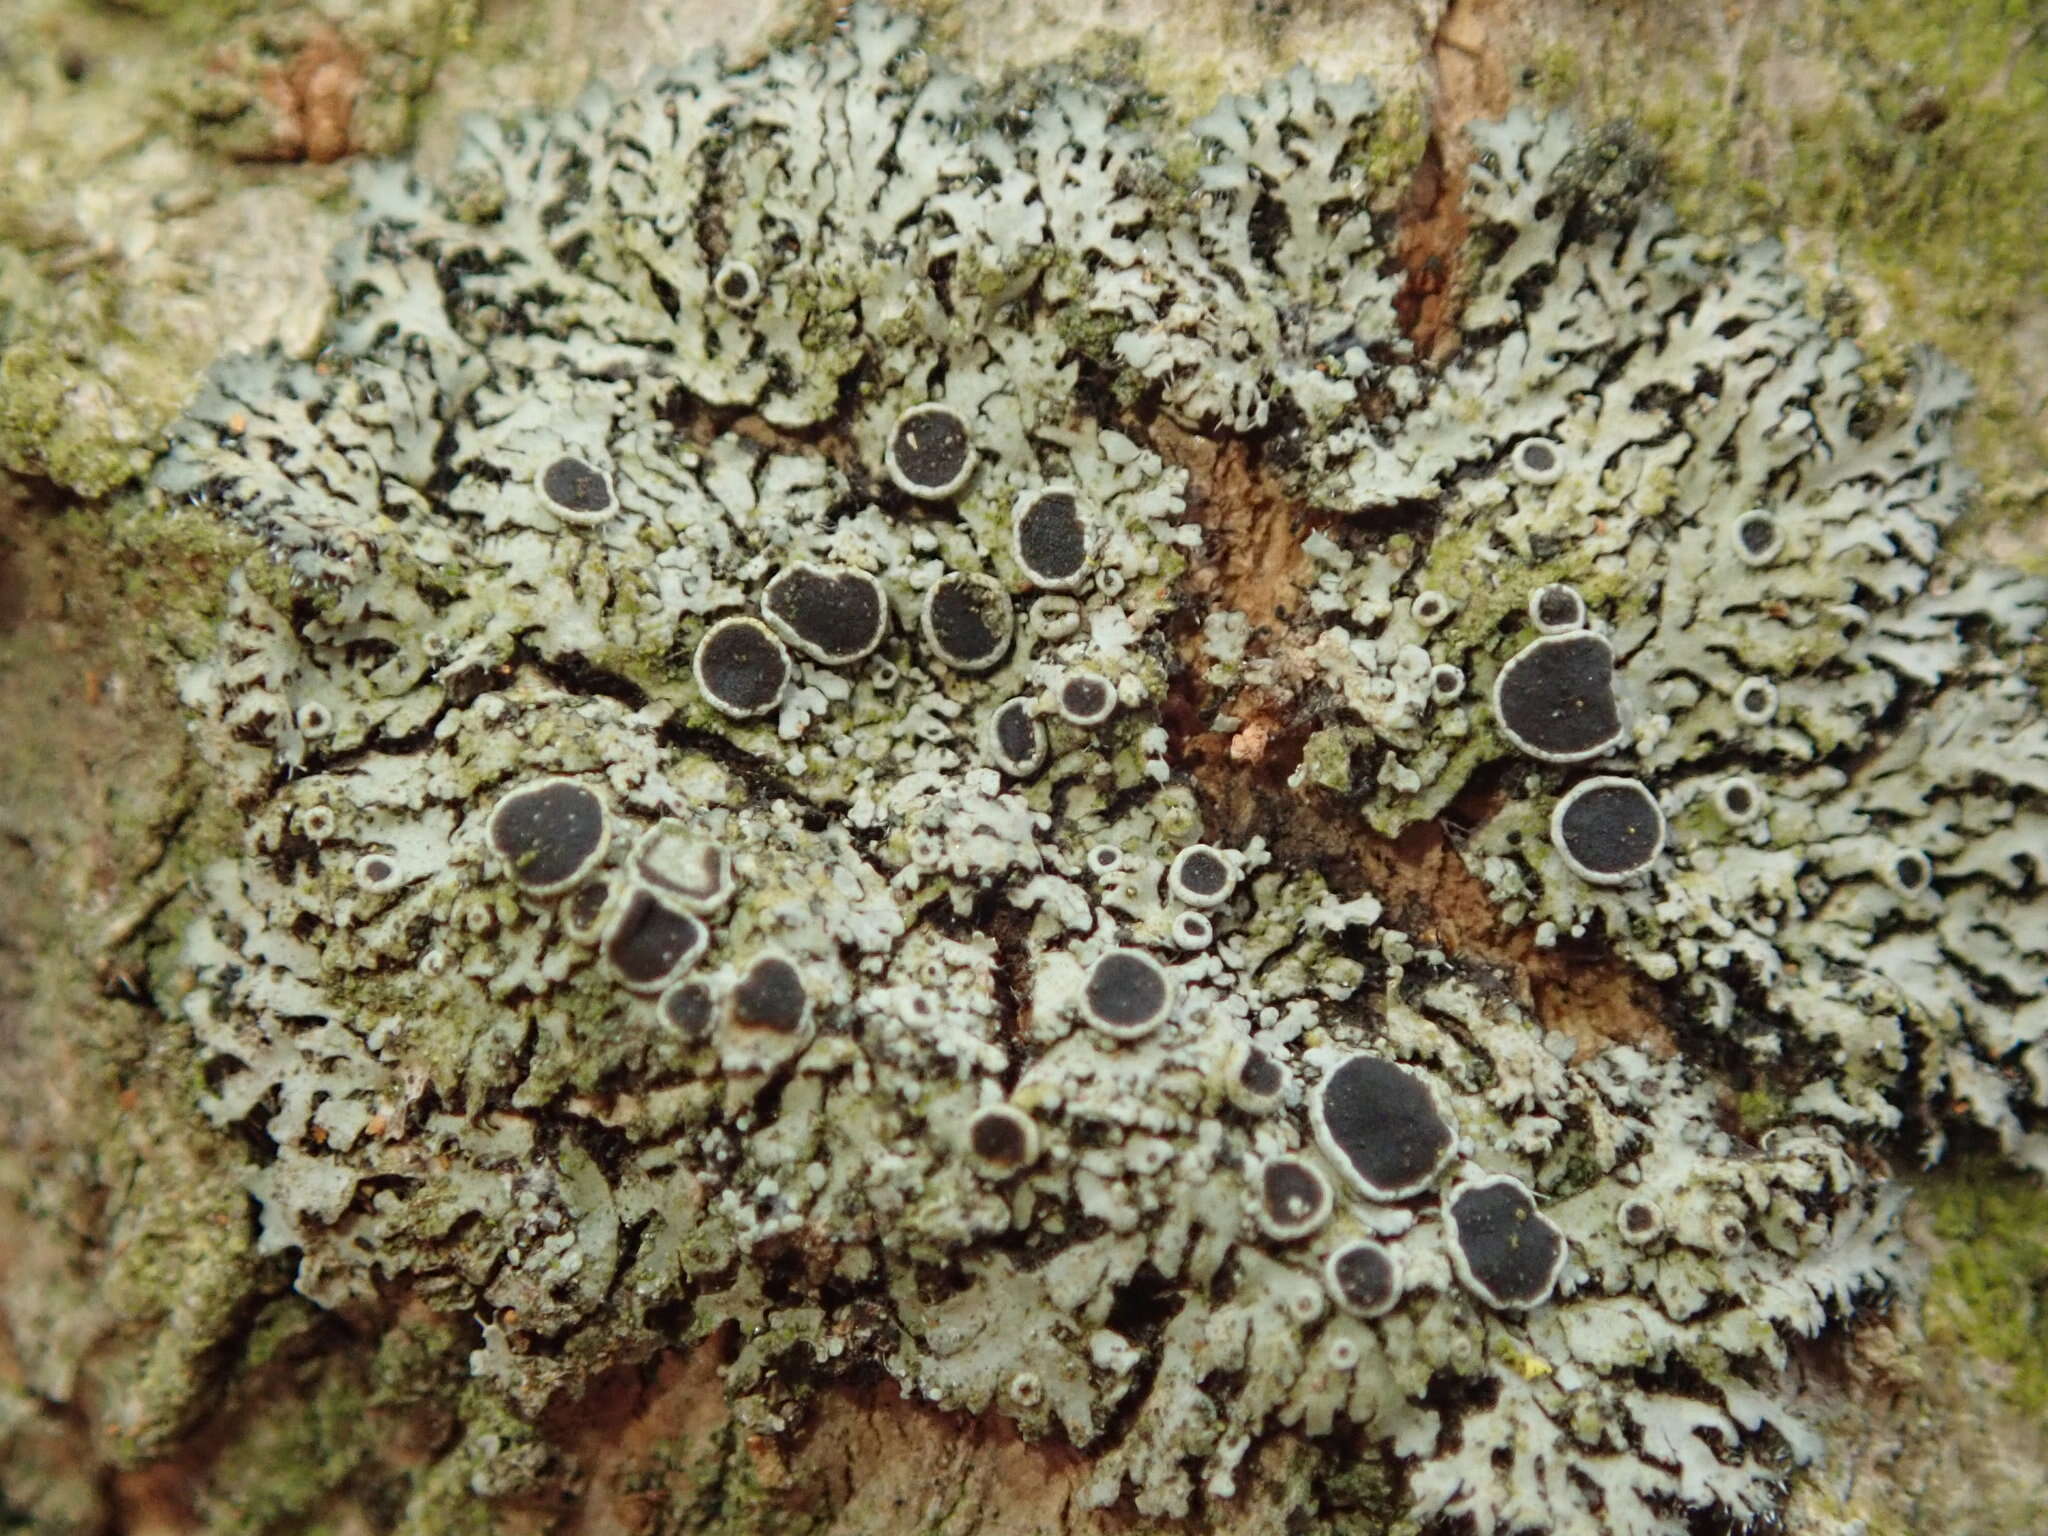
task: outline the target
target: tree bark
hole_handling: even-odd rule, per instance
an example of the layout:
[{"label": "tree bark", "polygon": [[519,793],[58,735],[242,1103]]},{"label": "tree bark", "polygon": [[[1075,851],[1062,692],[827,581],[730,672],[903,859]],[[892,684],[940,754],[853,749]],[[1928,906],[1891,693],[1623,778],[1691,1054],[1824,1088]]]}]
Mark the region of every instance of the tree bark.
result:
[{"label": "tree bark", "polygon": [[[346,162],[401,151],[444,162],[463,111],[569,97],[710,42],[750,55],[786,29],[825,25],[829,8],[798,0],[748,13],[700,0],[662,5],[338,0],[316,7],[262,0],[23,0],[0,47],[0,519],[0,1277],[0,1523],[40,1531],[568,1531],[1086,1533],[1139,1529],[1127,1512],[1083,1509],[1086,1457],[1008,1423],[932,1412],[864,1373],[816,1388],[794,1434],[753,1434],[725,1405],[726,1336],[616,1371],[527,1423],[469,1383],[470,1324],[403,1296],[362,1314],[327,1313],[291,1292],[289,1268],[258,1254],[232,1139],[191,1112],[199,1084],[189,1041],[152,1000],[176,989],[170,928],[199,847],[234,830],[188,746],[175,668],[210,649],[228,575],[248,547],[201,513],[157,508],[137,486],[161,433],[216,353],[274,341],[310,353],[328,303],[320,263],[346,220]],[[1936,18],[1907,3],[1601,5],[1582,0],[1238,4],[1235,0],[1054,0],[1004,5],[931,3],[933,40],[987,75],[1086,49],[1187,113],[1304,60],[1327,75],[1367,72],[1428,137],[1404,215],[1404,260],[1420,268],[1453,242],[1465,123],[1527,104],[1631,121],[1662,154],[1672,198],[1695,226],[1735,235],[1782,227],[1821,304],[1883,360],[1930,339],[1976,374],[1982,396],[1964,441],[1986,493],[1966,539],[1993,556],[2048,569],[2048,297],[2037,250],[2048,194],[2048,26],[1989,2]],[[1795,1478],[1787,1527],[1799,1531],[2034,1531],[2048,1492],[2048,1198],[2034,1181],[1986,1161],[1912,1177],[1922,1285],[1799,1366],[1803,1405],[1829,1435],[1826,1459]],[[1293,1531],[1310,1459],[1281,1434],[1255,1451],[1247,1495],[1210,1518],[1235,1533]],[[1335,1530],[1387,1530],[1388,1490],[1376,1465],[1317,1496]],[[1273,532],[1256,521],[1211,534],[1256,544]]]}]

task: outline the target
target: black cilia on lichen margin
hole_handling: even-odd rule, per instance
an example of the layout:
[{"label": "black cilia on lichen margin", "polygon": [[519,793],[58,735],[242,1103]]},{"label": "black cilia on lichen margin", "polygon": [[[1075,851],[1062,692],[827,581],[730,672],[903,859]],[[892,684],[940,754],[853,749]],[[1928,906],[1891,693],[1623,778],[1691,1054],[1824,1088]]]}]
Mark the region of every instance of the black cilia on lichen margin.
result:
[{"label": "black cilia on lichen margin", "polygon": [[[814,1361],[862,1361],[946,1409],[999,1412],[1088,1453],[1087,1498],[1227,1520],[1248,1449],[1276,1432],[1383,1449],[1411,1511],[1488,1531],[1679,1533],[1699,1509],[1738,1523],[1768,1515],[1809,1441],[1778,1378],[1791,1343],[1880,1300],[1902,1262],[1880,1156],[1958,1120],[2043,1163],[2048,738],[2016,652],[2043,616],[2041,587],[1941,552],[1967,491],[1947,435],[1963,389],[1932,359],[1903,392],[1874,391],[1768,245],[1710,257],[1649,201],[1580,218],[1572,128],[1522,115],[1475,131],[1462,346],[1441,366],[1410,354],[1377,204],[1375,91],[1298,71],[1167,136],[1109,88],[1066,81],[1014,100],[927,56],[912,24],[863,9],[832,39],[736,71],[703,56],[629,94],[472,129],[445,186],[375,167],[334,270],[338,315],[321,360],[229,358],[176,429],[157,484],[260,535],[292,579],[238,575],[218,652],[185,679],[202,753],[248,827],[181,943],[210,1119],[251,1130],[261,1239],[319,1305],[362,1309],[395,1292],[481,1323],[472,1372],[521,1414],[738,1317],[733,1407],[761,1433],[793,1427]],[[1600,946],[1648,978],[1672,1048],[1574,1043],[1360,893],[1213,824],[1168,751],[1169,628],[1204,546],[1162,424],[1222,440],[1286,439],[1276,472],[1319,520],[1293,653],[1248,644],[1241,614],[1198,611],[1186,663],[1282,700],[1347,750],[1316,785],[1368,839],[1435,818],[1483,771],[1493,791],[1457,852],[1536,943]],[[1754,1141],[1719,1110],[1749,1080],[1782,1097],[1781,1122]]]}]

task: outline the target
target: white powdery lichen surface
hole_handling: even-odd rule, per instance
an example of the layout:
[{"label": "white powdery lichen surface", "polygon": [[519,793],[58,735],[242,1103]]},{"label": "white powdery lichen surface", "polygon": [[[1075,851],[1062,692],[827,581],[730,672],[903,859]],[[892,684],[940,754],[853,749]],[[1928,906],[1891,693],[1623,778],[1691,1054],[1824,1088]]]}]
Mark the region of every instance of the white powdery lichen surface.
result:
[{"label": "white powdery lichen surface", "polygon": [[[220,652],[186,681],[202,747],[248,821],[245,850],[208,872],[185,1016],[208,1055],[206,1114],[262,1133],[261,1236],[323,1305],[368,1302],[388,1286],[485,1319],[472,1368],[529,1412],[621,1360],[740,1322],[727,1388],[754,1429],[788,1426],[804,1373],[877,1360],[916,1397],[1058,1433],[1096,1454],[1090,1496],[1168,1515],[1230,1497],[1260,1435],[1365,1436],[1402,1460],[1414,1513],[1467,1517],[1479,1531],[1681,1532],[1694,1510],[1766,1516],[1809,1439],[1779,1404],[1788,1343],[1851,1315],[1900,1273],[1894,1198],[1855,1139],[1952,1103],[2037,1160],[2044,1091],[2043,721],[2014,653],[2044,611],[2040,589],[1939,554],[1964,490],[1945,437],[1960,392],[1934,366],[1902,392],[1870,388],[1766,249],[1710,258],[1630,188],[1595,190],[1567,127],[1523,118],[1481,131],[1465,346],[1440,370],[1409,355],[1369,171],[1377,98],[1298,72],[1197,122],[1194,161],[1113,90],[1073,81],[987,92],[925,53],[911,24],[862,10],[834,40],[734,72],[703,57],[627,97],[474,129],[446,187],[375,169],[335,271],[339,320],[320,360],[229,359],[174,434],[159,485],[256,530],[282,565],[237,576]],[[1437,815],[1486,771],[1503,793],[1464,854],[1544,942],[1608,943],[1660,985],[1677,1056],[1575,1051],[1516,1004],[1510,979],[1439,953],[1264,845],[1213,846],[1165,728],[1183,569],[1201,554],[1182,472],[1147,443],[1154,418],[1258,442],[1307,505],[1357,516],[1312,539],[1310,667],[1278,668],[1237,614],[1186,612],[1232,678],[1284,691],[1344,750],[1318,773],[1382,833]],[[1730,1042],[1794,1111],[1757,1143],[1727,1129]]]}]

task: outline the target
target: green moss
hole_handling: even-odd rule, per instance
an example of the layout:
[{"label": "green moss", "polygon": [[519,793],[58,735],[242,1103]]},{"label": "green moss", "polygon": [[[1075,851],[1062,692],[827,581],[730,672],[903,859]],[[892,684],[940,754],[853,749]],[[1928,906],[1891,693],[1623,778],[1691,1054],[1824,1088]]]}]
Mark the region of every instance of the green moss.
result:
[{"label": "green moss", "polygon": [[1522,66],[1521,83],[1525,88],[1553,101],[1569,100],[1580,90],[1585,74],[1585,66],[1579,50],[1566,45],[1550,43],[1534,49]]},{"label": "green moss", "polygon": [[1417,1527],[1405,1514],[1406,1499],[1400,1479],[1385,1456],[1364,1451],[1339,1458],[1310,1458],[1297,1453],[1288,1455],[1283,1478],[1295,1488],[1278,1506],[1305,1512],[1296,1527],[1307,1536],[1411,1536]]},{"label": "green moss", "polygon": [[113,7],[164,24],[174,35],[195,40],[207,37],[229,22],[257,7],[261,0],[108,0]]},{"label": "green moss", "polygon": [[212,1474],[207,1528],[223,1536],[260,1536],[322,1529],[319,1518],[371,1456],[371,1425],[364,1415],[361,1391],[342,1365],[331,1360],[314,1384],[282,1412],[273,1407],[253,1416],[245,1431],[232,1442]]},{"label": "green moss", "polygon": [[256,1370],[296,1355],[306,1343],[317,1335],[327,1316],[310,1301],[293,1293],[275,1297],[263,1308],[248,1331],[242,1350],[242,1364],[246,1369]]},{"label": "green moss", "polygon": [[[102,1155],[120,1193],[109,1216],[117,1253],[100,1282],[103,1298],[130,1332],[131,1346],[108,1371],[118,1385],[113,1412],[121,1432],[117,1451],[124,1459],[147,1460],[190,1430],[230,1362],[233,1346],[265,1283],[265,1266],[256,1255],[246,1196],[238,1178],[246,1156],[238,1143],[190,1120],[180,1090],[137,1098],[141,1126],[126,1117],[116,1121]],[[196,1077],[179,1071],[166,1079],[175,1085]]]},{"label": "green moss", "polygon": [[81,508],[69,515],[91,528],[91,541],[114,588],[112,596],[162,662],[173,663],[195,659],[212,652],[225,606],[229,573],[240,568],[259,593],[276,606],[290,601],[290,573],[283,565],[255,558],[256,542],[211,512],[171,508],[167,515],[151,501],[137,496],[101,512]]},{"label": "green moss", "polygon": [[89,498],[103,495],[139,474],[150,458],[147,448],[119,441],[103,427],[101,415],[82,404],[80,395],[108,387],[80,364],[65,357],[46,339],[23,340],[0,351],[0,466],[19,474],[48,479]]},{"label": "green moss", "polygon": [[728,1420],[706,1434],[686,1432],[657,1442],[619,1474],[618,1487],[623,1493],[665,1512],[666,1520],[657,1529],[675,1532],[743,1532],[746,1528],[725,1516],[729,1486],[738,1493],[733,1505],[757,1509],[762,1501],[740,1448],[738,1428]]},{"label": "green moss", "polygon": [[380,1342],[371,1369],[371,1386],[365,1404],[374,1410],[402,1409],[454,1401],[464,1376],[471,1339],[465,1331],[449,1318],[435,1316],[404,1322],[391,1329]]},{"label": "green moss", "polygon": [[1421,91],[1391,93],[1385,100],[1377,130],[1369,147],[1367,177],[1386,194],[1405,187],[1420,163],[1430,141],[1430,123],[1427,99]]},{"label": "green moss", "polygon": [[2048,39],[2011,0],[1965,0],[1939,9],[1880,0],[1841,8],[1826,32],[1860,86],[1824,112],[1793,120],[1791,172],[1778,196],[1802,220],[1841,232],[1845,248],[1870,266],[1899,310],[1896,331],[1920,336],[1968,361],[1982,397],[1965,430],[1974,456],[1986,466],[1988,499],[1995,513],[2048,505],[2048,451],[2012,333],[2048,294],[2037,251],[2048,198],[2038,167],[2048,161]]},{"label": "green moss", "polygon": [[[209,272],[202,231],[270,222],[276,248],[299,249],[307,237],[306,208],[340,191],[344,175],[282,164],[234,169],[223,161],[271,158],[290,149],[278,136],[292,115],[274,102],[280,81],[327,49],[355,88],[347,135],[353,153],[389,154],[407,146],[440,60],[466,37],[477,8],[472,0],[368,0],[338,8],[244,0],[126,0],[98,7],[69,0],[25,0],[8,19],[27,46],[0,58],[0,91],[27,104],[0,128],[11,172],[0,184],[0,468],[51,482],[82,497],[101,497],[143,473],[156,452],[158,432],[192,392],[198,373],[245,302],[232,262]],[[171,149],[176,140],[200,151],[189,158]]]},{"label": "green moss", "polygon": [[[186,1035],[163,1027],[162,1012],[175,1009],[181,979],[148,942],[182,921],[181,893],[201,862],[240,842],[229,807],[198,804],[164,667],[178,658],[170,633],[208,644],[225,571],[247,548],[194,520],[164,541],[127,506],[86,505],[24,517],[10,532],[10,563],[36,618],[0,634],[0,671],[7,673],[17,729],[0,746],[0,774],[11,817],[52,829],[63,875],[16,884],[10,916],[16,938],[28,938],[46,981],[17,1019],[18,1040],[37,1042],[23,1060],[57,1063],[58,1077],[40,1088],[60,1110],[77,1178],[31,1163],[6,1171],[7,1192],[40,1230],[85,1233],[98,1249],[89,1309],[105,1338],[96,1347],[103,1392],[94,1413],[115,1457],[144,1460],[182,1436],[239,1350],[239,1338],[266,1290],[281,1287],[273,1269],[254,1255],[241,1143],[192,1120],[189,1098],[201,1076]],[[22,1146],[42,1133],[22,1120]]]},{"label": "green moss", "polygon": [[1960,1345],[2009,1372],[2002,1394],[2015,1409],[2036,1417],[2048,1412],[2048,1187],[2036,1178],[2007,1172],[1981,1160],[1962,1160],[1921,1181],[1919,1191],[1935,1232],[1946,1244],[1933,1264],[1926,1307],[1928,1341],[1938,1349]]}]

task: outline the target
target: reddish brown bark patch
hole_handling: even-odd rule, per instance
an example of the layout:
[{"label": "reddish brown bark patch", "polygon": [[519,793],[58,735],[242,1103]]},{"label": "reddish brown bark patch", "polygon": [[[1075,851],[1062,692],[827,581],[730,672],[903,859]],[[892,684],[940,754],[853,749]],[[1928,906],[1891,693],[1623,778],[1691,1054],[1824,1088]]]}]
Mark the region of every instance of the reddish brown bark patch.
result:
[{"label": "reddish brown bark patch", "polygon": [[[969,1414],[937,1410],[908,1398],[893,1381],[823,1387],[808,1401],[801,1433],[773,1438],[745,1434],[726,1405],[717,1347],[710,1343],[662,1357],[639,1374],[639,1386],[617,1386],[593,1423],[562,1444],[584,1479],[573,1520],[559,1529],[585,1536],[699,1529],[981,1533],[1035,1532],[1050,1536],[1108,1536],[1145,1530],[1280,1536],[1292,1526],[1298,1498],[1248,1496],[1216,1507],[1212,1517],[1146,1524],[1125,1508],[1092,1509],[1079,1497],[1094,1473],[1094,1459],[1056,1439],[1030,1441],[1001,1413]],[[1288,1487],[1309,1453],[1297,1437],[1275,1436],[1248,1458],[1241,1480],[1251,1489]],[[621,1418],[617,1407],[630,1395],[634,1409]]]},{"label": "reddish brown bark patch", "polygon": [[[1317,673],[1308,649],[1317,630],[1301,622],[1312,568],[1302,544],[1310,532],[1334,519],[1302,504],[1246,442],[1206,438],[1161,422],[1149,434],[1157,451],[1187,472],[1189,512],[1206,536],[1187,576],[1191,612],[1176,632],[1180,665],[1164,710],[1171,758],[1197,785],[1211,834],[1237,843],[1263,835],[1285,863],[1318,869],[1344,896],[1369,891],[1387,906],[1388,922],[1449,955],[1497,970],[1542,1027],[1570,1035],[1586,1053],[1613,1042],[1633,1043],[1662,1057],[1676,1051],[1654,989],[1640,974],[1596,943],[1539,949],[1532,928],[1507,925],[1481,882],[1460,859],[1443,822],[1418,825],[1393,841],[1374,833],[1346,802],[1321,790],[1288,786],[1315,722],[1302,708]],[[1242,612],[1252,624],[1246,655],[1263,661],[1266,682],[1224,693],[1212,685],[1199,616],[1218,609]],[[1498,806],[1472,798],[1457,816],[1461,825],[1478,824]],[[1215,730],[1219,716],[1236,724]]]},{"label": "reddish brown bark patch", "polygon": [[[1171,754],[1202,795],[1212,835],[1239,841],[1262,834],[1284,861],[1319,869],[1343,895],[1369,891],[1388,906],[1388,921],[1426,944],[1500,973],[1540,1025],[1576,1039],[1583,1053],[1624,1041],[1665,1057],[1676,1051],[1655,987],[1597,941],[1539,949],[1533,928],[1510,926],[1458,853],[1445,822],[1420,824],[1393,841],[1372,832],[1345,802],[1320,790],[1287,787],[1315,721],[1301,709],[1317,674],[1308,652],[1316,633],[1299,622],[1313,572],[1302,543],[1310,532],[1336,520],[1301,503],[1246,442],[1209,439],[1161,422],[1149,433],[1155,448],[1189,474],[1189,511],[1206,536],[1186,581],[1196,609],[1178,629],[1181,669],[1165,709]],[[1423,366],[1440,365],[1457,349],[1462,263],[1471,229],[1463,204],[1470,151],[1466,125],[1507,111],[1511,95],[1500,39],[1505,14],[1499,0],[1452,0],[1431,44],[1435,78],[1432,136],[1401,203],[1393,254],[1403,282],[1395,301],[1397,318]],[[1199,614],[1234,609],[1252,624],[1246,655],[1263,663],[1264,682],[1223,696],[1211,685]],[[1467,826],[1482,821],[1498,807],[1476,799],[1455,819]],[[1211,729],[1219,715],[1235,725]]]},{"label": "reddish brown bark patch", "polygon": [[[1266,660],[1272,685],[1240,689],[1224,700],[1207,682],[1207,659],[1199,622],[1184,625],[1177,635],[1184,685],[1166,709],[1171,751],[1180,764],[1232,764],[1268,786],[1284,778],[1298,760],[1306,732],[1295,721],[1294,692],[1313,679],[1314,670],[1302,648],[1310,637],[1296,628],[1303,611],[1303,596],[1312,574],[1302,541],[1330,518],[1304,506],[1245,441],[1201,437],[1165,421],[1150,430],[1154,448],[1188,474],[1188,511],[1204,531],[1204,544],[1190,565],[1186,584],[1199,612],[1234,611],[1244,615],[1252,628],[1246,655]],[[1219,714],[1239,723],[1219,732],[1208,726]]]},{"label": "reddish brown bark patch", "polygon": [[1462,207],[1463,169],[1448,164],[1440,137],[1431,138],[1404,199],[1394,250],[1404,278],[1395,300],[1396,317],[1421,362],[1441,364],[1455,351],[1458,342],[1456,274],[1469,226]]},{"label": "reddish brown bark patch", "polygon": [[1244,612],[1258,635],[1284,629],[1295,618],[1309,577],[1308,562],[1301,543],[1313,526],[1329,519],[1314,517],[1285,487],[1280,478],[1258,462],[1251,447],[1241,440],[1204,438],[1163,420],[1152,428],[1153,446],[1169,461],[1187,471],[1189,512],[1205,531],[1204,553],[1189,572],[1190,589],[1216,606]]},{"label": "reddish brown bark patch", "polygon": [[1458,317],[1461,304],[1462,259],[1470,229],[1463,203],[1471,151],[1465,128],[1474,121],[1504,115],[1512,101],[1500,39],[1500,0],[1453,0],[1442,16],[1432,41],[1430,57],[1434,74],[1431,137],[1403,199],[1393,251],[1404,281],[1395,302],[1398,321],[1422,362],[1439,365],[1455,352],[1459,342]]},{"label": "reddish brown bark patch", "polygon": [[[1222,762],[1206,758],[1190,765],[1213,835],[1230,842],[1265,835],[1280,862],[1317,869],[1341,897],[1369,893],[1385,905],[1385,922],[1426,946],[1499,975],[1539,1025],[1574,1038],[1583,1056],[1613,1044],[1630,1043],[1661,1059],[1678,1052],[1654,985],[1596,940],[1539,948],[1533,926],[1508,924],[1485,887],[1460,856],[1445,821],[1418,823],[1391,840],[1372,831],[1346,802],[1324,790],[1275,788]],[[1498,804],[1467,801],[1451,814],[1461,824],[1484,822]]]},{"label": "reddish brown bark patch", "polygon": [[261,83],[260,92],[273,116],[273,154],[280,159],[330,163],[348,154],[353,146],[350,129],[355,101],[364,87],[363,63],[332,26],[318,26],[283,68],[270,72]]},{"label": "reddish brown bark patch", "polygon": [[1421,943],[1440,948],[1453,959],[1473,960],[1511,976],[1519,999],[1542,1027],[1568,1035],[1578,1043],[1581,1057],[1613,1044],[1632,1044],[1661,1059],[1676,1055],[1677,1045],[1664,1021],[1657,991],[1642,974],[1614,957],[1599,941],[1540,948],[1533,927],[1507,925],[1484,886],[1455,850],[1442,822],[1411,827],[1400,839],[1367,851],[1379,864],[1375,895],[1416,925],[1408,929]]}]

